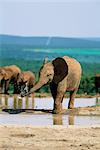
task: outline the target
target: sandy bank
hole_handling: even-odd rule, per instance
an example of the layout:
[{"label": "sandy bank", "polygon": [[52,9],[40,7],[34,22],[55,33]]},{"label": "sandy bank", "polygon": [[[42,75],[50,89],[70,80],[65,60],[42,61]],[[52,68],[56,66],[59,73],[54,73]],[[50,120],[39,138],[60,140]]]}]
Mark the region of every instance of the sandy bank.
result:
[{"label": "sandy bank", "polygon": [[79,126],[17,126],[19,125],[14,126],[10,125],[8,126],[4,126],[0,125],[0,150],[2,149],[5,150],[17,150],[15,149],[21,150],[19,149],[30,150],[67,150],[89,150],[87,149],[94,150],[99,150],[100,148],[100,125],[90,126],[83,126],[85,127]]}]

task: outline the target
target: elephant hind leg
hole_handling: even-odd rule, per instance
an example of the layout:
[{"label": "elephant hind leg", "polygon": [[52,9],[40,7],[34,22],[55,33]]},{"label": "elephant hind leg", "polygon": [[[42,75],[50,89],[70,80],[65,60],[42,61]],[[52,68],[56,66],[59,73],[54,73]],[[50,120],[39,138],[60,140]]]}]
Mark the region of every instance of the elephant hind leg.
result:
[{"label": "elephant hind leg", "polygon": [[10,94],[8,93],[9,87],[9,81],[5,81],[4,88],[4,94]]},{"label": "elephant hind leg", "polygon": [[75,90],[70,92],[70,97],[68,105],[68,109],[73,109],[74,107],[74,100],[76,95],[77,89]]}]

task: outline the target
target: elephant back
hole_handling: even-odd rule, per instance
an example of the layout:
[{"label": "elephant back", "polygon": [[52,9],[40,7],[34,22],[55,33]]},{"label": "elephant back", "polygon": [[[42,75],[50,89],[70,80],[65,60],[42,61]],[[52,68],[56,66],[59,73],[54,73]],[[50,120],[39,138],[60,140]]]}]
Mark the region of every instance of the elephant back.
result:
[{"label": "elephant back", "polygon": [[14,65],[11,65],[9,66],[4,67],[4,68],[8,75],[9,76],[13,79],[17,80],[18,73],[19,75],[21,72],[20,68],[18,66]]},{"label": "elephant back", "polygon": [[30,71],[26,71],[22,73],[23,75],[23,79],[24,83],[26,81],[30,83],[28,84],[33,84],[33,83],[35,79],[35,75]]}]

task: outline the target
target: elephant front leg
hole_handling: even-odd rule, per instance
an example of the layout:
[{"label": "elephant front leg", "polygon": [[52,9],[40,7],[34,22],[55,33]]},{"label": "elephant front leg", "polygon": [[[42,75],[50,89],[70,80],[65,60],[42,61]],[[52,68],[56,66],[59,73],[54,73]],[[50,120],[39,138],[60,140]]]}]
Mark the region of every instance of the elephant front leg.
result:
[{"label": "elephant front leg", "polygon": [[4,90],[4,94],[8,94],[9,86],[9,81],[5,81]]},{"label": "elephant front leg", "polygon": [[59,92],[58,94],[57,92],[57,95],[54,101],[54,106],[53,113],[55,114],[63,112],[62,111],[62,103],[64,95],[64,93],[63,92]]},{"label": "elephant front leg", "polygon": [[76,95],[77,90],[73,90],[75,91],[71,91],[70,94],[70,99],[68,105],[68,109],[73,109],[74,107],[74,99]]},{"label": "elephant front leg", "polygon": [[14,85],[14,89],[13,94],[19,94],[20,93],[19,86],[15,81]]}]

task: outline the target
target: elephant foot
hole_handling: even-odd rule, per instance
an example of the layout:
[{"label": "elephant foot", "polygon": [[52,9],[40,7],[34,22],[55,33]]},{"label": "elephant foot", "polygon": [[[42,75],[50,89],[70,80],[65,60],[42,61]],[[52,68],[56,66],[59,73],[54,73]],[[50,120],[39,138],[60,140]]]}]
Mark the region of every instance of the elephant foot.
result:
[{"label": "elephant foot", "polygon": [[62,110],[60,109],[54,109],[53,112],[53,114],[61,114],[62,112]]},{"label": "elephant foot", "polygon": [[68,109],[73,109],[74,107],[74,105],[70,105],[69,104]]},{"label": "elephant foot", "polygon": [[73,109],[74,107],[74,101],[70,101],[68,105],[68,109]]}]

